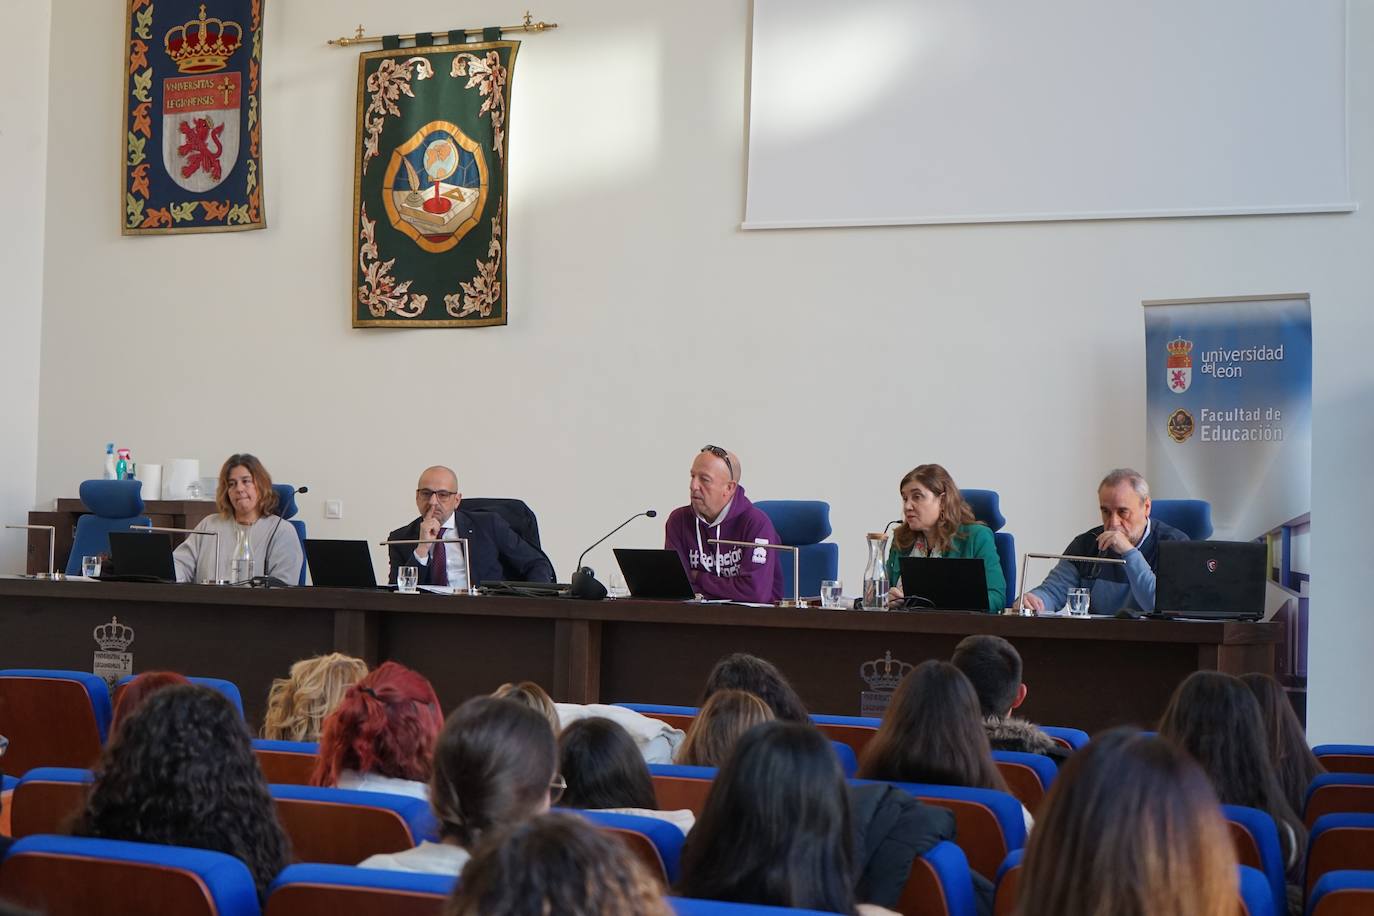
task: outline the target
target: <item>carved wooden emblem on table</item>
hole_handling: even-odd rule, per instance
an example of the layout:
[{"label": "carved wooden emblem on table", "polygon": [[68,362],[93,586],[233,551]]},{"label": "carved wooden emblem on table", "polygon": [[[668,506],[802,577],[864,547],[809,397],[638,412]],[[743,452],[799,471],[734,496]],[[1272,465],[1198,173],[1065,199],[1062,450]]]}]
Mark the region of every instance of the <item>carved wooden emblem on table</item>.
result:
[{"label": "carved wooden emblem on table", "polygon": [[109,623],[97,626],[93,631],[93,637],[99,648],[94,654],[92,670],[94,674],[103,678],[109,688],[113,689],[118,680],[132,674],[132,653],[127,651],[135,637],[134,629],[126,624],[121,624],[115,616]]},{"label": "carved wooden emblem on table", "polygon": [[860,715],[881,718],[885,713],[897,687],[914,666],[893,658],[890,651],[886,651],[883,658],[865,662],[860,667],[859,676],[867,684],[869,689],[862,691],[860,697]]}]

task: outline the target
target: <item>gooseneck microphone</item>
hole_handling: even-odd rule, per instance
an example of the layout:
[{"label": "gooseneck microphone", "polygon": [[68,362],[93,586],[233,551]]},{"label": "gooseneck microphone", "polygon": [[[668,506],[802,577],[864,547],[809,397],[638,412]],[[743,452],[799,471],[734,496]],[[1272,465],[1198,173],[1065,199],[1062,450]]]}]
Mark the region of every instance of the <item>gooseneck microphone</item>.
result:
[{"label": "gooseneck microphone", "polygon": [[655,518],[657,514],[655,509],[648,509],[631,516],[583,551],[578,560],[577,571],[571,576],[571,597],[588,600],[597,600],[604,599],[608,593],[606,587],[596,579],[594,571],[582,565],[583,561],[588,553],[638,517]]},{"label": "gooseneck microphone", "polygon": [[891,530],[895,526],[902,524],[903,520],[899,518],[889,521],[883,530],[883,534],[886,536]]}]

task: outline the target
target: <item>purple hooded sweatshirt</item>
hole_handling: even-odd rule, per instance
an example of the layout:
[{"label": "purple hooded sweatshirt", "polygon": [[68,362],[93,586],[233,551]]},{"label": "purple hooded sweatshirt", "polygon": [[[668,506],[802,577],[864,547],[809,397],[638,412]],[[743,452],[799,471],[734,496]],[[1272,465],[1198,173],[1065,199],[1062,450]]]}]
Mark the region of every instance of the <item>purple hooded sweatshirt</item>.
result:
[{"label": "purple hooded sweatshirt", "polygon": [[742,486],[738,486],[720,524],[713,526],[701,521],[690,505],[675,509],[668,518],[665,527],[665,546],[678,553],[694,584],[695,589],[707,598],[763,603],[778,601],[783,595],[783,574],[777,550],[710,544],[710,538],[776,544],[781,542],[769,518],[748,499]]}]

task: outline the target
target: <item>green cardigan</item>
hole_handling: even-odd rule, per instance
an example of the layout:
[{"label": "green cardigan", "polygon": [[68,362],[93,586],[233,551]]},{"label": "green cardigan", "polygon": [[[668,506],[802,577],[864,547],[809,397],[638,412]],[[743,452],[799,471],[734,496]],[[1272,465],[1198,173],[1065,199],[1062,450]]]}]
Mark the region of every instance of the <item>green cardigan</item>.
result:
[{"label": "green cardigan", "polygon": [[[988,596],[988,611],[999,614],[1006,606],[1006,585],[991,529],[980,523],[960,526],[952,541],[950,549],[942,556],[952,558],[971,558],[982,559],[985,565]],[[890,585],[896,586],[900,580],[900,559],[903,554],[897,549],[894,538],[887,560],[887,570]]]}]

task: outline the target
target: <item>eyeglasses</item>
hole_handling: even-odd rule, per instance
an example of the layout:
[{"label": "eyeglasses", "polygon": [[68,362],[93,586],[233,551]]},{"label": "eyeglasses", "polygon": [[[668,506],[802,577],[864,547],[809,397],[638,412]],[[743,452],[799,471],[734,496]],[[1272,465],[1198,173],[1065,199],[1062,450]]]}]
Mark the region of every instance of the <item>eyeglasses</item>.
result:
[{"label": "eyeglasses", "polygon": [[567,785],[565,778],[560,773],[550,782],[549,791],[549,799],[551,805],[556,804],[565,792]]},{"label": "eyeglasses", "polygon": [[421,488],[416,491],[418,497],[422,500],[426,502],[430,501],[433,497],[438,497],[440,501],[446,501],[453,498],[458,495],[455,491],[441,490],[433,490],[425,488]]},{"label": "eyeglasses", "polygon": [[701,447],[700,452],[705,453],[709,453],[723,460],[726,465],[732,481],[736,480],[736,473],[728,452],[719,446],[711,445]]}]

